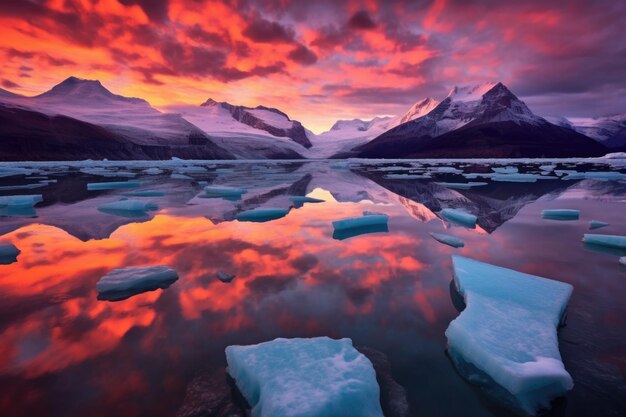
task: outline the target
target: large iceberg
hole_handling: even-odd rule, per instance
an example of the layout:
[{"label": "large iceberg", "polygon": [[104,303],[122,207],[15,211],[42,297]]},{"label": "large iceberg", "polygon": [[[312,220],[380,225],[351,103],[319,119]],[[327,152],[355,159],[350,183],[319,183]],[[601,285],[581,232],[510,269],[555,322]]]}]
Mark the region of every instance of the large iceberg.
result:
[{"label": "large iceberg", "polygon": [[500,267],[458,256],[453,256],[454,282],[458,291],[464,298],[466,306],[460,316],[451,322],[446,332],[450,356],[461,373],[471,381],[478,382],[489,392],[509,406],[532,415],[550,406],[551,400],[564,394],[573,387],[572,379],[562,363],[558,347],[557,328],[562,321],[573,287],[568,284]]},{"label": "large iceberg", "polygon": [[584,234],[583,241],[585,243],[603,246],[607,246],[622,249],[626,249],[626,236],[609,235],[597,234]]},{"label": "large iceberg", "polygon": [[431,237],[433,237],[437,241],[456,248],[463,247],[464,247],[464,241],[461,239],[457,237],[445,234],[435,233],[430,233]]},{"label": "large iceberg", "polygon": [[258,208],[239,213],[235,216],[238,221],[256,222],[265,222],[275,220],[284,217],[288,214],[289,210],[281,208]]},{"label": "large iceberg", "polygon": [[176,271],[166,266],[141,266],[116,269],[111,271],[99,280],[96,286],[99,300],[117,301],[125,299],[137,294],[158,289],[159,288],[163,289],[167,288],[178,279],[178,275]]},{"label": "large iceberg", "polygon": [[279,338],[268,342],[247,346],[227,346],[226,353],[229,374],[235,379],[237,386],[251,407],[252,417],[383,417],[379,398],[380,394],[375,372],[371,362],[354,348],[350,339],[346,338],[335,340],[325,337],[307,339],[301,338],[289,339]]},{"label": "large iceberg", "polygon": [[8,243],[0,244],[0,264],[5,265],[13,263],[17,261],[17,257],[20,253],[20,251],[15,245]]},{"label": "large iceberg", "polygon": [[470,228],[475,228],[477,219],[478,218],[474,215],[466,212],[462,210],[456,209],[446,208],[441,211],[442,217],[451,222]]}]

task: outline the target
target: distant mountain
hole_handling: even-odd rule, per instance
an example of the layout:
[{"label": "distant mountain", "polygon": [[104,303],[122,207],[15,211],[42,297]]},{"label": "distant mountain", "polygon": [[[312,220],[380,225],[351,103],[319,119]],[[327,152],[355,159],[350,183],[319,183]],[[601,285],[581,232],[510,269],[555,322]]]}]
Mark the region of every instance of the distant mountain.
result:
[{"label": "distant mountain", "polygon": [[[103,154],[110,154],[103,141],[106,138],[128,143],[128,150],[114,158],[133,159],[144,158],[152,154],[154,159],[165,157],[183,155],[212,155],[218,159],[235,159],[233,155],[213,142],[211,138],[179,115],[162,113],[152,107],[144,99],[130,98],[113,94],[98,81],[81,79],[70,77],[43,94],[34,97],[12,96],[0,96],[4,116],[9,124],[5,129],[10,130],[12,139],[29,136],[27,119],[37,120],[41,122],[38,126],[37,139],[45,141],[48,136],[51,150],[35,159],[51,159],[54,153],[56,158],[63,157],[56,151],[63,148],[76,159],[95,158],[99,148],[94,148],[89,156],[78,157],[78,149],[70,152],[63,142],[65,136],[68,143],[76,144],[74,135],[81,131],[99,127],[102,134],[96,134],[98,146],[102,147]],[[133,150],[144,149],[148,153],[133,155]],[[8,118],[12,113],[17,119],[12,122]],[[23,111],[7,112],[9,108],[18,109]],[[47,115],[47,122],[43,122],[41,115]],[[0,159],[7,159],[8,155],[0,154]],[[5,142],[10,139],[5,136],[0,139]],[[85,142],[95,138],[86,137]],[[170,152],[164,149],[172,146]]]},{"label": "distant mountain", "polygon": [[613,115],[589,119],[573,119],[573,128],[577,131],[597,141],[614,150],[626,150],[626,114]]},{"label": "distant mountain", "polygon": [[460,158],[469,157],[521,157],[598,156],[606,153],[606,148],[580,133],[550,123],[546,120],[533,114],[524,102],[520,100],[501,83],[486,83],[480,85],[464,87],[454,87],[445,99],[427,114],[391,129],[365,144],[354,148],[352,155],[360,157],[373,158],[452,157]]},{"label": "distant mountain", "polygon": [[436,100],[429,97],[417,101],[406,113],[400,116],[390,117],[376,117],[370,120],[365,121],[360,119],[346,120],[339,120],[332,126],[330,130],[319,135],[313,139],[313,150],[317,156],[326,157],[347,152],[359,145],[366,143],[390,129],[404,123],[426,115],[440,103]]},{"label": "distant mountain", "polygon": [[305,129],[300,122],[290,119],[288,115],[276,109],[263,106],[251,107],[240,106],[209,99],[199,106],[175,106],[171,108],[211,137],[218,143],[239,157],[246,159],[301,159],[310,153],[306,150],[311,147],[310,137],[314,136],[311,132]]}]

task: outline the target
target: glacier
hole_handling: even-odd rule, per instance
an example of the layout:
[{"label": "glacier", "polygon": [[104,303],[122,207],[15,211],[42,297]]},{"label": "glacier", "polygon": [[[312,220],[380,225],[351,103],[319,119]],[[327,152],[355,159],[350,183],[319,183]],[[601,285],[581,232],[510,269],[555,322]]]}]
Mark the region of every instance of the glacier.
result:
[{"label": "glacier", "polygon": [[461,239],[457,237],[445,234],[435,233],[430,233],[431,237],[432,237],[439,242],[456,248],[463,247],[464,247],[464,241]]},{"label": "glacier", "polygon": [[114,269],[100,279],[95,286],[98,293],[98,300],[118,301],[143,292],[155,290],[159,288],[163,289],[167,288],[178,279],[178,275],[176,271],[166,266],[139,266]]},{"label": "glacier", "polygon": [[456,319],[451,322],[446,332],[450,356],[461,373],[471,381],[480,382],[485,389],[508,406],[528,414],[534,414],[549,407],[552,399],[563,395],[573,387],[573,381],[562,362],[558,347],[557,328],[562,321],[573,287],[568,284],[496,266],[459,256],[452,256],[455,286],[464,299],[467,306]]},{"label": "glacier", "polygon": [[380,401],[380,391],[372,363],[352,346],[352,341],[347,338],[336,340],[325,337],[309,338],[279,339],[254,345],[244,346],[228,346],[225,351],[228,365],[228,372],[234,379],[237,386],[251,407],[251,417],[383,417]]}]

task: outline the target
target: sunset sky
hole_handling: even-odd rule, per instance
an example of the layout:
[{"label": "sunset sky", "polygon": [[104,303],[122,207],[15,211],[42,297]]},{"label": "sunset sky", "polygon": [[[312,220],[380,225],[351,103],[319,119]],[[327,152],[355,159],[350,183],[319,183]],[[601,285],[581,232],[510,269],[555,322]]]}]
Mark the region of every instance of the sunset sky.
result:
[{"label": "sunset sky", "polygon": [[468,1],[413,1],[353,0],[347,1],[247,0],[217,1],[187,0],[0,0],[0,55],[3,63],[0,75],[0,87],[29,96],[43,92],[69,76],[99,80],[114,93],[145,98],[161,110],[172,104],[199,104],[208,98],[251,106],[259,104],[277,107],[318,133],[338,119],[403,113],[416,100],[428,96],[441,99],[452,86],[487,81],[503,81],[538,114],[581,117],[626,112],[626,1],[530,1],[504,2],[496,0]]}]

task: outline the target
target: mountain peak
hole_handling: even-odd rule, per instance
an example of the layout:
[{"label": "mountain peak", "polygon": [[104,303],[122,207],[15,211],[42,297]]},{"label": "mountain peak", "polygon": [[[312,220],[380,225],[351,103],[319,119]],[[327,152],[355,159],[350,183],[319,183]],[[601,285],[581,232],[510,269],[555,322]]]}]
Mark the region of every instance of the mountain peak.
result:
[{"label": "mountain peak", "polygon": [[209,98],[199,106],[205,107],[216,106],[221,104],[223,103],[218,102],[215,100],[211,98]]},{"label": "mountain peak", "polygon": [[491,90],[495,87],[503,87],[506,89],[502,83],[490,82],[486,82],[481,84],[464,86],[456,86],[451,89],[447,97],[454,101],[460,101],[465,102],[481,100],[482,96]]},{"label": "mountain peak", "polygon": [[423,116],[427,114],[436,107],[439,103],[439,101],[430,97],[425,98],[417,101],[401,118],[399,124],[404,123],[418,118]]},{"label": "mountain peak", "polygon": [[72,102],[89,103],[100,106],[106,103],[119,102],[149,105],[145,100],[137,98],[126,97],[114,94],[101,84],[99,80],[82,79],[74,76],[71,76],[66,79],[49,90],[35,97],[36,99],[55,100],[60,100],[64,103],[71,104]]}]

